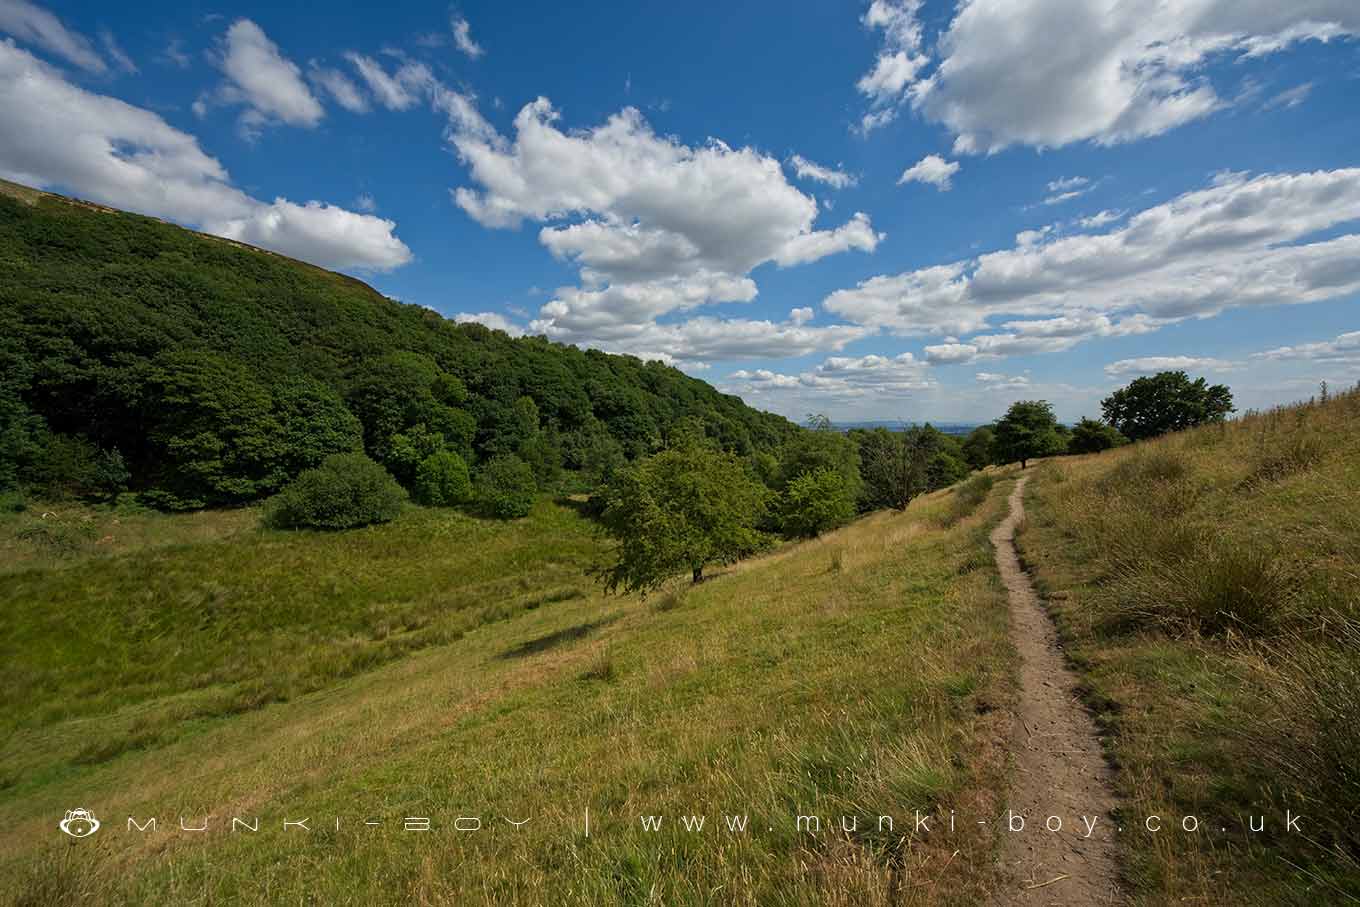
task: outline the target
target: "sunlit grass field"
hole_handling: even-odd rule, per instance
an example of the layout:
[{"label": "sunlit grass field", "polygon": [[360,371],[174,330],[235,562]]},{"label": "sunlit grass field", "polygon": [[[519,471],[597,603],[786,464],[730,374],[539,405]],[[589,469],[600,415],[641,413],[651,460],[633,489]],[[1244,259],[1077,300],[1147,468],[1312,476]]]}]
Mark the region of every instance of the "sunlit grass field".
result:
[{"label": "sunlit grass field", "polygon": [[[67,513],[47,518],[95,523],[69,544],[32,529],[40,508],[4,517],[4,743],[0,747],[0,877],[8,903],[211,903],[974,904],[991,885],[995,828],[962,821],[954,834],[914,832],[913,811],[994,817],[1004,782],[1003,716],[1012,691],[1004,593],[994,575],[986,531],[1000,519],[1011,482],[1003,479],[988,494],[943,492],[727,569],[695,588],[680,585],[647,599],[605,598],[584,573],[603,543],[573,506],[544,500],[527,520],[505,524],[415,507],[391,525],[338,534],[263,531],[251,510],[180,516]],[[94,837],[74,841],[56,830],[66,809],[89,808],[106,823]],[[126,817],[158,817],[157,832],[127,831]],[[232,831],[231,816],[260,820],[260,832]],[[822,831],[798,830],[797,815],[820,816]],[[704,831],[684,829],[680,816],[706,816]],[[404,830],[406,818],[429,818],[431,831]],[[640,816],[664,816],[660,831],[643,831]],[[747,830],[731,831],[724,816],[746,816]],[[282,825],[306,817],[309,831]]]},{"label": "sunlit grass field", "polygon": [[[1039,467],[1027,489],[1028,523],[1019,546],[1062,627],[1070,654],[1084,670],[1090,702],[1107,730],[1126,822],[1133,833],[1124,837],[1126,871],[1137,902],[1264,905],[1360,902],[1360,577],[1360,392],[1270,412],[1089,457],[1053,460]],[[1149,834],[1143,823],[1156,814],[1168,832]],[[1286,834],[1286,809],[1306,819]],[[1185,833],[1186,815],[1199,819],[1199,832]]]}]

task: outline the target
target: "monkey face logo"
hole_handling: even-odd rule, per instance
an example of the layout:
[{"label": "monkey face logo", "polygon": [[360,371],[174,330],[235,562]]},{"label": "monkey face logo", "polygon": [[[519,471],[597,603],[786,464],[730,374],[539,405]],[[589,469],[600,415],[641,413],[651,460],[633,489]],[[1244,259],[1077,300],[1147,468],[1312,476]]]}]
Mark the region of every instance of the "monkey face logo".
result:
[{"label": "monkey face logo", "polygon": [[64,818],[59,824],[60,829],[65,833],[76,838],[88,837],[96,832],[100,826],[100,822],[95,818],[91,812],[83,808],[77,808],[66,813]]}]

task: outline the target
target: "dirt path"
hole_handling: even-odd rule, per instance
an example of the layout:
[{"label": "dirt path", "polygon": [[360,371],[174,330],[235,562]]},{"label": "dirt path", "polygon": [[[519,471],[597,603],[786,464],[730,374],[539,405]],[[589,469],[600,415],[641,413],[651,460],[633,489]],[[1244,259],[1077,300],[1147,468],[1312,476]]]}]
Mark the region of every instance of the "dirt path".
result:
[{"label": "dirt path", "polygon": [[[1092,719],[1076,695],[1077,677],[1067,666],[1052,622],[1044,611],[1027,574],[1021,568],[1014,542],[1015,527],[1024,517],[1022,497],[1027,478],[1020,479],[1010,496],[1010,514],[991,535],[998,567],[1009,594],[1012,638],[1021,656],[1018,719],[1012,735],[1014,781],[1001,819],[1003,887],[992,898],[995,905],[1103,905],[1124,903],[1118,884],[1115,853],[1116,825],[1110,813],[1115,804],[1111,772],[1103,756]],[[1060,831],[1047,830],[1057,822],[1061,818]]]}]

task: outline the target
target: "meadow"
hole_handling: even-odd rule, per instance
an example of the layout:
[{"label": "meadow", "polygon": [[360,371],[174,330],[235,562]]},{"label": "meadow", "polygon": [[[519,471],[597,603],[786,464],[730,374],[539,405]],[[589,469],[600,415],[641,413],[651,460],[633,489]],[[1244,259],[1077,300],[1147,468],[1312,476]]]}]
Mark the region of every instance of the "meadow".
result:
[{"label": "meadow", "polygon": [[[1000,519],[1012,481],[992,476],[917,499],[906,512],[879,511],[835,532],[721,569],[699,586],[675,585],[649,597],[607,597],[583,574],[604,543],[573,502],[542,499],[529,518],[509,524],[414,506],[391,524],[336,534],[263,530],[256,509],[170,515],[68,507],[44,517],[41,505],[3,516],[0,591],[12,629],[3,640],[5,742],[0,751],[0,876],[6,903],[384,903],[799,904],[976,903],[992,885],[996,827],[961,822],[954,834],[918,833],[913,812],[997,815],[1004,783],[1003,723],[1012,689],[1004,591],[996,581],[986,532]],[[91,809],[106,825],[88,840],[60,836],[55,822],[76,806]],[[127,829],[126,817],[159,819],[156,832]],[[680,816],[707,816],[705,831],[686,829]],[[231,827],[230,817],[261,823],[258,834]],[[642,828],[641,816],[666,816],[658,832]],[[408,830],[407,818],[428,818],[431,831]],[[798,826],[796,816],[819,816],[821,830]],[[726,817],[740,815],[748,829],[733,831]],[[281,825],[308,817],[308,831]]]}]

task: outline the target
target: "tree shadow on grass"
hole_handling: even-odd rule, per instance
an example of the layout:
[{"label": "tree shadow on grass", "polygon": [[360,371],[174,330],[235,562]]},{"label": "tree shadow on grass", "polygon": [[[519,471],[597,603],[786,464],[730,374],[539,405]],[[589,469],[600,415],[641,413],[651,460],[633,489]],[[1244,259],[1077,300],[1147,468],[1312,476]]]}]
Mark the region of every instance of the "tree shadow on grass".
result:
[{"label": "tree shadow on grass", "polygon": [[504,660],[522,658],[541,653],[553,648],[583,639],[597,630],[618,620],[618,615],[587,622],[528,640],[502,652],[495,657]]}]

